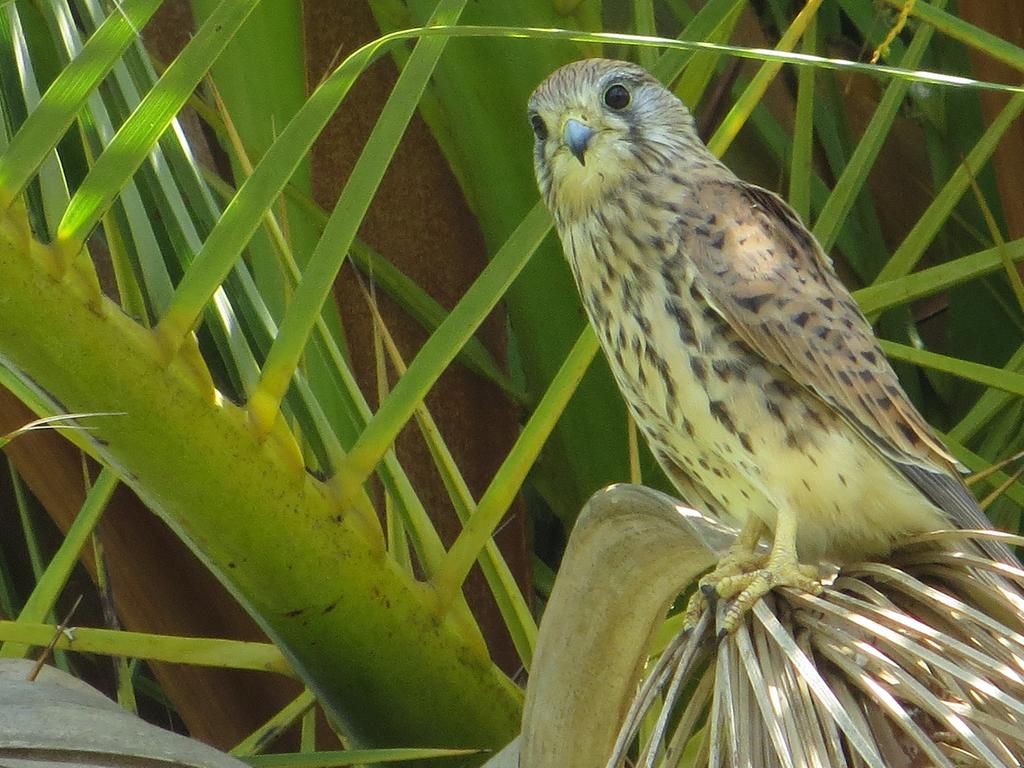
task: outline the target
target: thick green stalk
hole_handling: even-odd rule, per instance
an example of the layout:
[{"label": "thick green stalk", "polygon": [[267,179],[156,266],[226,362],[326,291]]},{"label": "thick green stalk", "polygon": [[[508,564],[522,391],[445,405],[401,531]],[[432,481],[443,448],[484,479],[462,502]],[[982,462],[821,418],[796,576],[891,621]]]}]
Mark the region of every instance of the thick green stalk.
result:
[{"label": "thick green stalk", "polygon": [[520,692],[491,663],[474,633],[451,616],[439,615],[432,592],[405,573],[386,554],[378,532],[336,501],[327,487],[305,472],[293,441],[280,422],[264,442],[255,439],[245,411],[220,398],[185,354],[166,366],[154,333],[135,323],[109,301],[92,308],[75,272],[56,283],[44,267],[53,256],[31,238],[24,212],[17,206],[0,223],[0,274],[4,274],[4,291],[0,293],[0,358],[47,395],[58,410],[126,413],[123,417],[106,419],[88,434],[96,451],[194,550],[285,651],[296,670],[360,745],[414,744],[495,747],[504,744],[517,729]]}]

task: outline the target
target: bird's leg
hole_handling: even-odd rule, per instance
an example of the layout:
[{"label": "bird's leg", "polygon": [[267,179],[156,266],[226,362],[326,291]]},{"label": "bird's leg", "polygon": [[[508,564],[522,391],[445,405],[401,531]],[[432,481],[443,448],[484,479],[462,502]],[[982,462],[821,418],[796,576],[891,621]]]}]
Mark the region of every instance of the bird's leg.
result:
[{"label": "bird's leg", "polygon": [[684,627],[694,628],[708,604],[708,594],[718,595],[717,585],[724,580],[740,576],[764,564],[768,556],[757,551],[760,540],[767,528],[760,518],[750,514],[744,523],[734,542],[720,559],[712,571],[700,579],[698,588],[688,602],[685,614]]},{"label": "bird's leg", "polygon": [[797,515],[793,508],[787,505],[778,511],[774,541],[766,564],[761,568],[725,577],[716,582],[715,589],[721,599],[736,598],[725,613],[721,629],[722,634],[731,633],[738,625],[744,614],[753,606],[755,602],[776,587],[786,586],[816,594],[822,590],[817,566],[800,564],[798,560],[796,549]]},{"label": "bird's leg", "polygon": [[766,559],[767,555],[758,551],[758,546],[763,535],[768,532],[767,527],[762,520],[751,514],[744,523],[734,542],[720,560],[714,570],[701,579],[701,586],[715,585],[724,578],[749,571],[753,566],[763,563]]}]

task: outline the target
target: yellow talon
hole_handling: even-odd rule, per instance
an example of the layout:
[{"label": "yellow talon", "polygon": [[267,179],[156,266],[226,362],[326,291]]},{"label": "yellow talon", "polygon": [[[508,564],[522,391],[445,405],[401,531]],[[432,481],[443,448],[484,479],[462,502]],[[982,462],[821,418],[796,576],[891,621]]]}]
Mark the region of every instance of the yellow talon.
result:
[{"label": "yellow talon", "polygon": [[763,567],[768,555],[758,551],[759,542],[766,529],[763,523],[758,519],[751,517],[746,522],[734,542],[712,571],[700,579],[697,590],[688,602],[684,617],[684,627],[691,631],[697,624],[702,614],[719,595],[717,585],[724,580],[742,575]]},{"label": "yellow talon", "polygon": [[743,617],[759,599],[777,587],[784,586],[816,594],[820,593],[822,589],[817,567],[798,563],[794,560],[790,561],[773,563],[769,560],[767,567],[755,571],[725,578],[717,583],[716,591],[720,599],[735,598],[726,611],[721,624],[719,635],[731,634],[738,626]]},{"label": "yellow talon", "polygon": [[725,612],[719,631],[719,636],[730,634],[738,627],[741,620],[757,601],[776,587],[785,586],[817,594],[822,590],[817,566],[798,563],[795,546],[795,514],[780,510],[773,545],[770,554],[757,552],[758,543],[765,527],[759,520],[748,519],[736,541],[712,572],[703,577],[699,583],[700,587],[688,603],[685,615],[685,626],[692,629],[710,604],[717,599],[734,600]]}]

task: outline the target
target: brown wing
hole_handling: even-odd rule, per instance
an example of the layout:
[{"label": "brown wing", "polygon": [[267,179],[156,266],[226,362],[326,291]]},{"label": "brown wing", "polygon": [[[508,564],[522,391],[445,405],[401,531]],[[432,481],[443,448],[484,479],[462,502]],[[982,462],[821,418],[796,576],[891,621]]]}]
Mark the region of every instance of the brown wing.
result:
[{"label": "brown wing", "polygon": [[[870,325],[816,241],[785,202],[771,192],[735,179],[703,182],[698,191],[702,209],[725,212],[714,217],[716,226],[695,227],[682,234],[681,247],[697,268],[696,284],[708,301],[755,352],[784,369],[794,379],[831,405],[935,504],[960,527],[990,527],[990,523],[956,475],[956,461],[909,400],[879,346]],[[1005,561],[1010,552],[1000,545],[991,551]]]},{"label": "brown wing", "polygon": [[808,231],[788,205],[771,192],[739,181],[707,182],[700,187],[702,208],[729,212],[715,219],[723,228],[697,228],[684,235],[683,248],[698,269],[698,284],[712,305],[757,353],[784,368],[797,382],[813,390],[854,424],[877,448],[896,461],[924,462],[946,468],[955,462],[907,398],[881,350],[869,324]]}]

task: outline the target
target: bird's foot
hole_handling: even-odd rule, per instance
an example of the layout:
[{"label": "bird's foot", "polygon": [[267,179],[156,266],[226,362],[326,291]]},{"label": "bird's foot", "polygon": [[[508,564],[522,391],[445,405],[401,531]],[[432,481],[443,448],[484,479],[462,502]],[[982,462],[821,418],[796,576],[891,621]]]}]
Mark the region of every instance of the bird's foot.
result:
[{"label": "bird's foot", "polygon": [[741,536],[726,552],[712,571],[700,579],[697,591],[690,597],[684,616],[684,626],[688,631],[697,626],[703,612],[717,600],[720,594],[716,586],[724,581],[756,572],[765,566],[769,558],[767,553],[756,551],[757,537]]},{"label": "bird's foot", "polygon": [[726,610],[719,631],[719,636],[730,634],[738,627],[741,620],[759,599],[777,587],[789,587],[816,595],[823,590],[817,566],[800,564],[795,558],[785,559],[769,558],[766,567],[749,572],[727,577],[717,582],[714,588],[719,598],[733,600]]},{"label": "bird's foot", "polygon": [[788,587],[818,595],[823,590],[817,566],[800,564],[794,557],[784,558],[754,555],[751,559],[730,559],[728,555],[716,569],[700,580],[698,591],[690,598],[685,615],[685,627],[690,628],[695,626],[704,610],[717,599],[733,600],[725,611],[719,630],[719,637],[723,637],[735,631],[743,617],[759,599],[777,587]]}]

